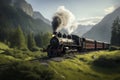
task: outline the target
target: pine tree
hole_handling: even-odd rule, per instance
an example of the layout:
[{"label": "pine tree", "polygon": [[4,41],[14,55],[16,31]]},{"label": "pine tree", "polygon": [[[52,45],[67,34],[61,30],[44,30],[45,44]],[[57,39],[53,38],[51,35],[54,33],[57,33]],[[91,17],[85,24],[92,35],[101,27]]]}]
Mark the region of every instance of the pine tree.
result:
[{"label": "pine tree", "polygon": [[44,48],[46,48],[48,45],[52,36],[52,34],[51,33],[47,33],[41,34],[43,33],[39,34],[35,37],[35,38],[37,45],[38,46]]},{"label": "pine tree", "polygon": [[52,34],[50,33],[45,33],[43,37],[43,46],[45,49],[48,45],[52,36]]},{"label": "pine tree", "polygon": [[15,31],[12,38],[12,46],[17,48],[18,49],[27,49],[25,38],[24,34],[20,26],[15,30]]},{"label": "pine tree", "polygon": [[35,40],[38,47],[42,47],[43,45],[43,34],[39,34],[35,36]]},{"label": "pine tree", "polygon": [[28,43],[28,47],[31,51],[35,51],[37,48],[36,44],[33,33],[30,33],[28,36],[28,41],[27,41]]},{"label": "pine tree", "polygon": [[120,20],[118,16],[114,21],[113,23],[112,30],[111,43],[111,44],[116,46],[120,46]]}]

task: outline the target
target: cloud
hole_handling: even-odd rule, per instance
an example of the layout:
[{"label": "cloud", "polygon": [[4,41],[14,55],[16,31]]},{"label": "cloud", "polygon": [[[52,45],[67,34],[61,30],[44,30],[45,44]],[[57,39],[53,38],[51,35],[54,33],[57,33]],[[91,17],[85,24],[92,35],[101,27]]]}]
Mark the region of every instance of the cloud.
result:
[{"label": "cloud", "polygon": [[100,17],[99,16],[95,17],[83,18],[79,20],[78,21],[80,25],[94,25],[101,21],[101,19],[104,17]]},{"label": "cloud", "polygon": [[115,6],[110,6],[112,7],[109,7],[105,9],[104,10],[105,14],[108,14],[112,12],[116,9]]}]

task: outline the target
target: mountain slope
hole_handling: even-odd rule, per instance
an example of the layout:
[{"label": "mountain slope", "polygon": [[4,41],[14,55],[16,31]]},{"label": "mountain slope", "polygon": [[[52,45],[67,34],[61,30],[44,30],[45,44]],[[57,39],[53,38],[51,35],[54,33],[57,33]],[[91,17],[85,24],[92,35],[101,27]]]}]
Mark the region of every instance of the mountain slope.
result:
[{"label": "mountain slope", "polygon": [[50,30],[51,29],[50,26],[40,19],[34,19],[23,12],[22,10],[14,8],[15,7],[12,7],[8,6],[10,7],[6,6],[2,8],[1,7],[1,11],[0,16],[1,14],[0,25],[2,27],[7,27],[7,29],[9,25],[9,28],[13,28],[18,27],[19,24],[22,28],[24,32],[29,33],[27,32],[32,32],[36,34],[40,32],[44,32],[42,31],[46,32]]},{"label": "mountain slope", "polygon": [[50,21],[48,19],[44,18],[40,12],[34,11],[33,16],[34,19],[40,19],[46,23],[50,25]]},{"label": "mountain slope", "polygon": [[77,34],[75,35],[81,36],[91,29],[93,26],[94,25],[79,25],[78,28],[71,34]]},{"label": "mountain slope", "polygon": [[110,42],[111,36],[111,29],[113,22],[118,15],[120,18],[120,7],[115,10],[115,11],[110,14],[109,14],[103,18],[103,20],[97,24],[89,31],[83,35],[85,37],[97,40],[101,41]]},{"label": "mountain slope", "polygon": [[21,9],[27,14],[30,16],[33,16],[33,9],[31,5],[29,4],[24,0],[12,0],[11,2],[11,6],[14,6]]},{"label": "mountain slope", "polygon": [[[22,9],[15,6],[11,6],[10,4],[11,4],[9,1],[7,5],[6,3],[4,2],[8,0],[3,1],[5,0],[3,0],[2,5],[0,5],[0,28],[2,32],[4,29],[9,29],[7,30],[13,29],[19,26],[21,27],[24,32],[24,33],[28,33],[31,32],[35,34],[37,34],[43,32],[43,33],[46,32],[51,32],[52,30],[52,29],[49,24],[47,24],[41,19],[34,19],[30,16],[24,11]],[[29,9],[29,7],[26,7],[26,9]]]}]

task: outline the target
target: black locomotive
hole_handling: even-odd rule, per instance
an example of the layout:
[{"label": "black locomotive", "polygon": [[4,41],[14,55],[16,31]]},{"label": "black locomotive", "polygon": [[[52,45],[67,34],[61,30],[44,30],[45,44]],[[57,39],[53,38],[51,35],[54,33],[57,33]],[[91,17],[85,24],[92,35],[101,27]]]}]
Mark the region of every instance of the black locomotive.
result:
[{"label": "black locomotive", "polygon": [[104,50],[109,48],[109,44],[104,42],[97,41],[85,38],[81,38],[76,35],[70,35],[62,34],[59,32],[60,33],[55,32],[54,31],[53,36],[50,41],[50,45],[48,45],[47,49],[48,57],[55,57],[64,55],[66,52],[71,52],[76,51],[80,52],[84,51],[99,50]]}]

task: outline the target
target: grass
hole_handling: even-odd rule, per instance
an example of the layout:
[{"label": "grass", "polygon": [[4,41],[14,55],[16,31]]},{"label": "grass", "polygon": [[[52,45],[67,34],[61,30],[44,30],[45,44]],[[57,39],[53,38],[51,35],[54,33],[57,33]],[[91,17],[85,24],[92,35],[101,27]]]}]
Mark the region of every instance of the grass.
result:
[{"label": "grass", "polygon": [[44,53],[40,51],[30,52],[32,51],[23,51],[15,49],[10,49],[6,50],[3,50],[5,51],[0,54],[0,55],[4,55],[4,57],[11,59],[21,60],[26,61],[28,61],[34,59],[38,59],[44,57],[46,57],[47,53]]},{"label": "grass", "polygon": [[9,47],[5,44],[1,42],[0,43],[0,49],[9,49]]},{"label": "grass", "polygon": [[53,80],[54,78],[54,71],[49,68],[49,66],[47,66],[41,65],[39,61],[29,61],[36,58],[38,58],[36,59],[46,56],[46,53],[40,52],[42,51],[37,51],[33,52],[29,51],[30,50],[24,51],[16,49],[12,49],[8,47],[8,46],[3,43],[0,43],[0,80]]},{"label": "grass", "polygon": [[9,48],[7,45],[1,42],[0,43],[0,57],[2,54],[3,57],[13,60],[26,60],[24,61],[30,60],[35,58],[39,58],[43,57],[47,55],[47,53],[44,53],[40,51],[36,51],[32,52],[28,50],[26,51],[24,51],[16,49]]},{"label": "grass", "polygon": [[[99,68],[94,66],[93,64],[92,66],[93,61],[97,60],[100,56],[103,56],[107,58],[114,58],[118,57],[119,54],[120,56],[120,51],[98,51],[94,52],[90,52],[89,54],[79,55],[75,55],[77,56],[73,59],[67,59],[61,62],[50,62],[50,65],[51,67],[56,73],[57,74],[63,79],[60,80],[120,80],[120,76],[119,73],[113,72],[111,74],[111,70],[112,71],[116,70],[115,71],[117,70],[113,68],[111,69],[106,69],[103,67]],[[96,68],[99,69],[101,70],[96,70]],[[108,72],[105,72],[106,71]]]},{"label": "grass", "polygon": [[5,44],[1,42],[0,43],[0,53],[5,52],[3,51],[10,48]]},{"label": "grass", "polygon": [[[55,74],[54,79],[52,80],[120,80],[120,74],[119,76],[120,70],[120,65],[116,65],[118,66],[117,68],[113,66],[110,69],[108,65],[111,64],[111,59],[113,62],[117,60],[119,63],[120,57],[120,50],[116,50],[114,51],[100,51],[90,52],[86,54],[87,53],[79,54],[81,55],[76,55],[75,57],[71,59],[69,58],[65,59],[60,62],[50,61],[48,65],[50,68]],[[1,66],[5,64],[10,64],[14,62],[15,61],[19,62],[22,61],[28,61],[35,58],[39,59],[39,58],[47,56],[45,55],[47,54],[40,51],[32,52],[28,51],[24,51],[11,49],[6,45],[0,42],[0,64]],[[107,67],[101,66],[98,65],[100,64],[94,64],[94,62],[98,60],[98,62],[100,58],[101,58],[108,61],[107,63],[108,63]],[[39,64],[39,63],[40,62],[36,63]],[[30,64],[32,64],[31,62]]]}]

